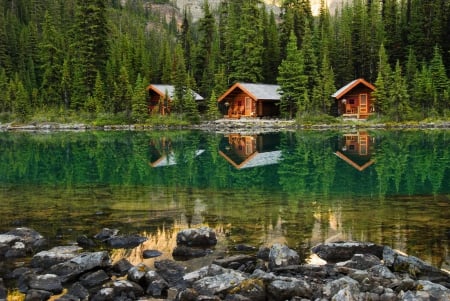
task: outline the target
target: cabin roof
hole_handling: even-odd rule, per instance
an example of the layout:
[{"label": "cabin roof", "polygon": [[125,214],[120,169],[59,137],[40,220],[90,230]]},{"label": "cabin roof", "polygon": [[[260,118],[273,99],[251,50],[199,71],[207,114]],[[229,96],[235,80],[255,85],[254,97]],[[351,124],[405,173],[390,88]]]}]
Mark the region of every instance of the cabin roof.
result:
[{"label": "cabin roof", "polygon": [[[151,90],[155,92],[161,96],[162,97],[164,97],[166,93],[168,94],[170,98],[174,98],[173,97],[175,93],[175,88],[173,85],[159,84],[152,84],[147,87],[147,90]],[[204,99],[204,98],[193,90],[191,90],[194,94],[196,102],[197,101],[205,100]]]},{"label": "cabin roof", "polygon": [[263,84],[255,83],[236,83],[225,92],[218,100],[218,102],[221,102],[235,90],[238,88],[247,94],[251,97],[256,100],[280,100],[281,96],[279,92],[280,85]]},{"label": "cabin roof", "polygon": [[340,99],[341,98],[354,88],[360,84],[362,84],[369,88],[373,91],[375,90],[375,87],[373,85],[361,78],[360,78],[352,81],[347,84],[335,92],[332,96],[334,98]]}]

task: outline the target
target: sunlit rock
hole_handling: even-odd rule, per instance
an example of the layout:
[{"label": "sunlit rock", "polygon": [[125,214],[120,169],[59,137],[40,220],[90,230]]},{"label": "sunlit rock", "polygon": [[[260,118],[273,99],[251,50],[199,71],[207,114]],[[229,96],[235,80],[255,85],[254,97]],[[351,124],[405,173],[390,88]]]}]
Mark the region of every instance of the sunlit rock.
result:
[{"label": "sunlit rock", "polygon": [[181,231],[177,233],[177,239],[176,237],[177,244],[182,244],[190,246],[211,246],[216,244],[217,240],[216,235],[213,229],[206,227],[202,227],[197,229],[186,229]]},{"label": "sunlit rock", "polygon": [[58,294],[62,292],[63,291],[63,287],[60,278],[56,275],[50,274],[47,274],[43,275],[39,275],[34,277],[29,281],[29,285],[30,289],[47,291],[52,293],[54,294]]},{"label": "sunlit rock", "polygon": [[210,276],[200,279],[193,284],[193,288],[204,295],[206,293],[214,295],[228,290],[240,284],[240,282],[246,279],[242,273],[232,270],[228,270],[227,272],[214,276]]},{"label": "sunlit rock", "polygon": [[269,300],[289,300],[294,297],[297,296],[305,298],[311,298],[312,294],[311,286],[305,281],[301,279],[282,277],[284,278],[276,279],[268,285],[267,290],[269,296]]},{"label": "sunlit rock", "polygon": [[291,265],[298,265],[299,263],[299,256],[297,252],[289,248],[285,245],[278,244],[274,244],[271,248],[270,250],[269,257],[269,269],[271,269],[288,266]]},{"label": "sunlit rock", "polygon": [[30,263],[30,267],[41,268],[46,269],[51,267],[53,265],[67,261],[74,258],[79,255],[79,252],[83,249],[77,246],[58,246],[60,247],[55,247],[49,250],[42,251],[34,255]]}]

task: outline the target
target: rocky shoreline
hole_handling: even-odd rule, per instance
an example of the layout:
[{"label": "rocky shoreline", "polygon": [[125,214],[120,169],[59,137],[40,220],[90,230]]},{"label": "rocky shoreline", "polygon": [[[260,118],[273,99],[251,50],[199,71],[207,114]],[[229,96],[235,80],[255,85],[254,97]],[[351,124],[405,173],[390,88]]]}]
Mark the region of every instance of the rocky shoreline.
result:
[{"label": "rocky shoreline", "polygon": [[[417,258],[400,253],[387,246],[366,242],[338,242],[316,245],[311,251],[322,263],[301,263],[297,252],[282,244],[275,244],[269,247],[256,248],[243,245],[235,246],[239,253],[224,257],[218,255],[212,262],[208,262],[201,268],[189,271],[181,260],[156,260],[153,268],[142,263],[133,266],[125,258],[112,263],[109,253],[113,248],[134,248],[146,240],[143,236],[118,236],[118,230],[104,229],[93,237],[80,236],[76,245],[56,247],[46,250],[46,239],[32,228],[17,228],[0,235],[0,300],[7,299],[7,289],[4,282],[13,283],[26,300],[134,300],[172,300],[183,301],[206,300],[252,301],[313,300],[378,300],[382,301],[405,300],[450,300],[450,273],[432,266]],[[213,254],[217,238],[212,228],[184,229],[177,234],[177,246],[172,253],[185,259]],[[6,266],[26,256],[33,256],[28,264],[8,270]],[[97,241],[105,245],[102,251],[85,251]],[[157,257],[162,254],[157,250],[145,250],[144,256]]]},{"label": "rocky shoreline", "polygon": [[103,130],[107,131],[118,130],[136,131],[141,130],[168,130],[191,129],[212,132],[256,132],[258,133],[284,131],[305,130],[334,130],[357,129],[450,129],[450,121],[434,122],[394,123],[373,123],[364,121],[350,120],[344,122],[329,124],[304,124],[300,125],[293,120],[273,119],[257,119],[253,118],[229,119],[224,118],[211,121],[207,121],[196,125],[182,126],[148,125],[114,125],[96,126],[80,123],[70,124],[66,124],[47,122],[26,124],[0,123],[0,132],[13,132],[17,131],[28,132],[72,131]]}]

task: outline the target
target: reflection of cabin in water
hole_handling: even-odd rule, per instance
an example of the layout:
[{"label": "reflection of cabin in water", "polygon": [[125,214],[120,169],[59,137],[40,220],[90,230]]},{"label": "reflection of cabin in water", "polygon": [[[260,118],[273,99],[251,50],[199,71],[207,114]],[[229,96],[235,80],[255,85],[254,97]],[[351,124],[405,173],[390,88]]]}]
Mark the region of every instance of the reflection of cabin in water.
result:
[{"label": "reflection of cabin in water", "polygon": [[339,150],[334,153],[344,161],[359,171],[363,171],[374,163],[374,160],[371,159],[371,147],[373,143],[372,139],[368,133],[364,131],[360,131],[356,133],[343,134],[343,138],[339,144]]},{"label": "reflection of cabin in water", "polygon": [[338,114],[340,116],[351,118],[362,119],[367,119],[371,114],[375,112],[373,101],[372,92],[375,91],[375,87],[371,84],[364,80],[365,79],[360,78],[352,81],[334,93],[332,97],[336,99]]},{"label": "reflection of cabin in water", "polygon": [[225,136],[226,140],[220,146],[219,154],[227,160],[232,165],[238,169],[242,169],[277,164],[281,157],[281,151],[275,149],[279,146],[279,135],[252,135],[230,134]]},{"label": "reflection of cabin in water", "polygon": [[[149,165],[154,168],[159,167],[171,166],[177,164],[177,160],[174,152],[172,146],[172,141],[164,137],[160,137],[159,139],[152,140],[149,144],[150,152],[150,156]],[[195,151],[194,157],[201,155],[205,150],[201,149]]]},{"label": "reflection of cabin in water", "polygon": [[278,85],[247,83],[236,83],[226,91],[223,95],[219,97],[218,102],[222,113],[229,118],[254,117],[279,116],[279,107],[280,95],[278,91],[279,87]]},{"label": "reflection of cabin in water", "polygon": [[[170,114],[171,110],[171,106],[175,93],[175,87],[172,85],[156,84],[152,84],[147,87],[148,107],[149,114],[158,114],[163,115]],[[197,103],[198,103],[204,100],[204,98],[195,92],[191,91],[192,92]]]}]

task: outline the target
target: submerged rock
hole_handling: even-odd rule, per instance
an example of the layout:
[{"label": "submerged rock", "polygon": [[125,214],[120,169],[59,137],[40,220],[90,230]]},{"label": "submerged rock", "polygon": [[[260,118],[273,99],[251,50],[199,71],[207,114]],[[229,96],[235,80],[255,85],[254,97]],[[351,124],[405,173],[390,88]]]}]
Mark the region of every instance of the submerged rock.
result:
[{"label": "submerged rock", "polygon": [[190,246],[202,246],[206,247],[215,245],[217,242],[216,233],[210,228],[206,227],[202,227],[197,229],[186,229],[178,232],[176,240],[178,244],[182,244]]},{"label": "submerged rock", "polygon": [[356,254],[371,254],[376,256],[382,259],[384,247],[373,243],[361,242],[336,242],[334,243],[330,243],[320,244],[312,248],[312,252],[316,254],[321,258],[329,262],[340,262],[349,260]]}]

